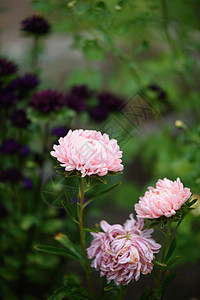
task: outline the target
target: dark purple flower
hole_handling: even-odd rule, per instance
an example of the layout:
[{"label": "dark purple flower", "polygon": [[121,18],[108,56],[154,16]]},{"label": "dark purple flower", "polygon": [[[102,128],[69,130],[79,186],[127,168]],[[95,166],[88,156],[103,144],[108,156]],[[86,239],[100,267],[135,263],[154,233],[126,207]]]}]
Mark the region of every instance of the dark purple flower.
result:
[{"label": "dark purple flower", "polygon": [[149,89],[153,91],[157,94],[157,98],[160,100],[166,100],[167,96],[165,91],[161,89],[158,85],[154,84],[151,84],[149,87]]},{"label": "dark purple flower", "polygon": [[90,110],[89,112],[91,119],[97,122],[99,122],[103,121],[107,119],[109,113],[106,109],[106,108],[103,107],[99,105],[95,107]]},{"label": "dark purple flower", "polygon": [[26,189],[32,189],[33,188],[33,184],[32,180],[26,177],[24,177],[23,180],[23,188]]},{"label": "dark purple flower", "polygon": [[27,117],[26,112],[26,111],[22,109],[17,109],[19,110],[15,110],[9,117],[9,118],[11,121],[13,126],[19,127],[22,128],[26,128],[29,124],[30,122]]},{"label": "dark purple flower", "polygon": [[62,94],[56,91],[50,90],[43,90],[45,91],[41,91],[34,94],[31,100],[30,105],[32,106],[34,110],[37,110],[44,113],[48,113],[50,112],[57,111],[61,108],[63,107],[64,103]]},{"label": "dark purple flower", "polygon": [[67,133],[69,130],[69,128],[65,127],[57,127],[53,129],[52,128],[51,135],[53,135],[59,137],[64,137]]},{"label": "dark purple flower", "polygon": [[3,141],[2,145],[0,147],[0,152],[3,154],[14,154],[19,151],[19,144],[16,140],[12,139],[8,139],[8,140]]},{"label": "dark purple flower", "polygon": [[37,35],[44,35],[49,33],[50,31],[50,25],[46,19],[45,19],[41,16],[37,15],[33,15],[21,21],[21,26],[22,24],[21,30],[27,33]]},{"label": "dark purple flower", "polygon": [[12,184],[16,184],[20,183],[23,178],[21,171],[15,168],[9,168],[9,169],[1,171],[0,174],[0,181],[2,182],[6,182]]},{"label": "dark purple flower", "polygon": [[69,94],[67,95],[66,95],[64,100],[66,105],[70,108],[78,112],[81,112],[85,110],[87,106],[86,100],[84,98],[79,96],[75,94]]},{"label": "dark purple flower", "polygon": [[27,93],[37,87],[39,83],[39,79],[34,75],[29,73],[26,73],[26,74],[13,80],[7,85],[6,89],[9,90],[14,91],[16,94],[17,98],[21,99],[27,96]]},{"label": "dark purple flower", "polygon": [[91,92],[86,85],[76,85],[78,86],[73,86],[71,89],[70,93],[74,95],[76,95],[82,98],[86,98],[85,99],[91,96],[92,94]]},{"label": "dark purple flower", "polygon": [[20,153],[22,156],[26,156],[29,155],[30,151],[29,147],[25,145],[20,148]]},{"label": "dark purple flower", "polygon": [[15,94],[14,96],[13,92],[9,91],[9,90],[5,88],[0,91],[0,108],[8,108],[14,105],[16,101],[17,100]]},{"label": "dark purple flower", "polygon": [[6,76],[9,75],[14,74],[16,73],[18,68],[17,65],[16,65],[12,62],[3,58],[0,58],[0,77]]},{"label": "dark purple flower", "polygon": [[99,101],[100,106],[105,108],[106,110],[111,111],[117,111],[123,103],[122,99],[119,98],[109,92],[101,92],[97,97]]},{"label": "dark purple flower", "polygon": [[24,74],[21,78],[20,76],[20,81],[21,87],[22,89],[31,90],[35,88],[39,83],[39,79],[33,74],[28,73]]}]

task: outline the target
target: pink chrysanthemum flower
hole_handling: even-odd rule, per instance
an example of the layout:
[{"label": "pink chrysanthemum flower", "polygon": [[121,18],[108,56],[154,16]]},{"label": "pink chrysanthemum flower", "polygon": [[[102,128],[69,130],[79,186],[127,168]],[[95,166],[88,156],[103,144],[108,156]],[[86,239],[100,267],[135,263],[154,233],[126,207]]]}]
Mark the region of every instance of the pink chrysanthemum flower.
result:
[{"label": "pink chrysanthemum flower", "polygon": [[156,184],[156,188],[148,187],[149,191],[146,191],[144,197],[140,197],[139,203],[135,204],[135,209],[139,218],[147,218],[151,219],[158,218],[162,216],[169,217],[176,214],[176,211],[179,210],[182,205],[188,200],[191,195],[190,188],[185,188],[178,177],[176,181],[172,181],[166,178],[162,180],[160,178]]},{"label": "pink chrysanthemum flower", "polygon": [[142,219],[140,219],[136,222],[131,213],[130,218],[125,222],[124,227],[118,224],[110,225],[105,221],[101,221],[100,225],[104,232],[95,233],[91,232],[94,238],[90,246],[87,250],[89,259],[95,258],[92,262],[91,266],[101,271],[99,276],[106,276],[108,283],[113,279],[117,285],[121,284],[126,285],[133,279],[138,280],[141,274],[147,274],[151,272],[153,268],[153,262],[154,256],[153,254],[158,252],[161,246],[154,241],[150,236],[154,229],[146,230],[148,229],[143,230],[144,223]]},{"label": "pink chrysanthemum flower", "polygon": [[102,176],[106,175],[109,171],[116,172],[123,170],[123,166],[121,163],[122,151],[120,151],[119,147],[115,139],[109,139],[109,136],[107,134],[103,134],[94,130],[84,130],[80,129],[75,131],[69,130],[68,134],[63,138],[61,137],[59,140],[59,145],[54,145],[53,148],[56,151],[51,151],[51,155],[57,158],[57,159],[65,169],[67,171],[77,170],[81,172],[82,177],[89,176],[95,174]]}]

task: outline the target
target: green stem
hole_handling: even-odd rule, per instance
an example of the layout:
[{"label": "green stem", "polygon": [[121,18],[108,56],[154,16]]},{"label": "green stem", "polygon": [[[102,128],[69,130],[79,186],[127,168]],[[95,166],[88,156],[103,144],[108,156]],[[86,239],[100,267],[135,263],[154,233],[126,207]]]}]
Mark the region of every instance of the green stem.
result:
[{"label": "green stem", "polygon": [[87,255],[85,247],[85,233],[83,229],[83,222],[84,204],[85,184],[86,180],[85,178],[84,178],[82,178],[81,185],[80,198],[79,202],[80,206],[79,226],[80,236],[82,252],[84,257],[85,265],[85,269],[88,282],[89,288],[91,292],[92,294],[93,292],[93,286],[92,282],[91,271],[88,262]]},{"label": "green stem", "polygon": [[[165,241],[162,252],[161,263],[165,263],[165,258],[166,252],[170,237],[171,233],[171,221],[169,221],[168,224],[166,236]],[[163,268],[160,268],[156,282],[156,286],[154,292],[154,299],[156,300],[156,292],[160,285],[161,278],[163,270]]]},{"label": "green stem", "polygon": [[31,62],[31,69],[34,74],[37,70],[38,59],[39,49],[39,38],[38,36],[34,36],[33,39],[32,55]]},{"label": "green stem", "polygon": [[121,284],[120,285],[120,291],[119,296],[119,300],[124,300],[125,291],[125,287]]}]

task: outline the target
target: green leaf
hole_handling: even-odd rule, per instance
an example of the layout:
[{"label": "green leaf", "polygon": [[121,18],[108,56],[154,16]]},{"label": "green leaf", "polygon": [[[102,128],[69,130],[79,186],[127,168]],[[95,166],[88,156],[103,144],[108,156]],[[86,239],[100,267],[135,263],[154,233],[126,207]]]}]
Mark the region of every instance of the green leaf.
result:
[{"label": "green leaf", "polygon": [[103,49],[101,48],[96,40],[86,40],[84,44],[82,49],[84,54],[87,59],[92,60],[104,60],[105,56],[105,53]]},{"label": "green leaf", "polygon": [[168,267],[173,265],[180,257],[181,256],[174,256],[176,257],[171,258],[167,264]]},{"label": "green leaf", "polygon": [[40,245],[36,245],[33,247],[37,250],[47,253],[56,255],[67,256],[72,258],[77,259],[77,258],[72,252],[68,251],[65,249],[57,247],[51,246]]},{"label": "green leaf", "polygon": [[64,201],[61,201],[61,203],[66,212],[69,216],[75,223],[79,224],[79,222],[75,217],[72,210],[71,211],[70,206],[67,206]]},{"label": "green leaf", "polygon": [[157,261],[153,261],[153,264],[156,266],[162,267],[166,267],[167,265],[164,263]]},{"label": "green leaf", "polygon": [[84,204],[84,208],[89,204],[95,200],[96,198],[100,197],[114,189],[121,185],[121,182],[119,182],[115,184],[109,188],[101,192],[93,197]]},{"label": "green leaf", "polygon": [[178,274],[179,273],[174,273],[174,274],[166,276],[166,277],[163,282],[161,289],[161,297],[163,297],[165,293],[168,286]]},{"label": "green leaf", "polygon": [[177,238],[175,237],[173,238],[168,251],[166,256],[165,261],[167,262],[173,253],[176,247],[177,242]]},{"label": "green leaf", "polygon": [[72,253],[75,258],[81,262],[83,262],[83,258],[81,253],[78,247],[72,242],[71,242],[67,236],[61,233],[59,233],[53,238],[60,243],[70,251],[70,253]]},{"label": "green leaf", "polygon": [[66,286],[62,287],[54,291],[53,295],[52,295],[46,300],[60,300],[71,294],[71,288],[69,286]]},{"label": "green leaf", "polygon": [[153,291],[150,291],[148,287],[146,286],[144,289],[142,294],[140,300],[146,300],[152,295]]},{"label": "green leaf", "polygon": [[83,230],[87,232],[91,232],[98,233],[98,230],[97,230],[93,228],[83,228]]}]

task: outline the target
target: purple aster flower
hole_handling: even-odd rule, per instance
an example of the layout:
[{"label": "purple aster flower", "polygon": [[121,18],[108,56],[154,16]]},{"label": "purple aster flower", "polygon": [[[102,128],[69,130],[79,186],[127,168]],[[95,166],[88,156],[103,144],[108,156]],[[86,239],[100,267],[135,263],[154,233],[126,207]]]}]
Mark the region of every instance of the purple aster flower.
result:
[{"label": "purple aster flower", "polygon": [[16,140],[12,139],[10,139],[3,141],[3,142],[0,147],[0,152],[3,154],[16,154],[14,153],[18,152],[19,148],[19,144]]},{"label": "purple aster flower", "polygon": [[69,130],[69,128],[65,127],[55,127],[57,128],[53,128],[51,132],[51,136],[52,135],[59,137],[64,137],[67,133]]},{"label": "purple aster flower", "polygon": [[46,19],[45,19],[41,16],[37,15],[33,15],[21,21],[21,26],[22,24],[21,30],[27,33],[35,35],[44,35],[49,33],[50,31],[50,25]]},{"label": "purple aster flower", "polygon": [[23,188],[26,189],[32,189],[33,187],[33,181],[30,179],[26,177],[24,177],[23,180]]},{"label": "purple aster flower", "polygon": [[67,95],[66,95],[64,100],[66,105],[70,108],[78,112],[81,112],[85,110],[87,106],[86,100],[84,98],[79,96],[75,94],[69,94]]},{"label": "purple aster flower", "polygon": [[97,122],[101,122],[107,119],[109,112],[106,110],[107,109],[99,105],[95,107],[90,110],[89,112],[91,119]]},{"label": "purple aster flower", "polygon": [[26,156],[29,155],[30,151],[29,147],[25,145],[20,148],[20,153],[22,156]]},{"label": "purple aster flower", "polygon": [[1,171],[0,174],[0,181],[2,182],[6,182],[12,184],[16,184],[20,183],[23,178],[21,171],[15,168],[9,168],[9,169]]},{"label": "purple aster flower", "polygon": [[82,98],[86,98],[85,99],[91,96],[92,94],[92,92],[90,91],[86,85],[76,85],[78,86],[73,86],[71,89],[70,93],[74,95],[76,95]]},{"label": "purple aster flower", "polygon": [[20,78],[21,88],[28,90],[32,90],[33,89],[37,86],[38,86],[39,82],[39,79],[33,74],[27,73],[25,74]]},{"label": "purple aster flower", "polygon": [[19,110],[15,110],[9,117],[9,118],[11,121],[13,126],[19,127],[22,128],[26,128],[29,124],[30,122],[27,117],[26,112],[26,111],[22,109],[17,109]]},{"label": "purple aster flower", "polygon": [[152,84],[148,87],[150,88],[148,89],[153,91],[157,94],[157,98],[160,100],[166,100],[167,96],[165,91],[161,89],[158,85],[154,84]]},{"label": "purple aster flower", "polygon": [[9,75],[14,74],[16,73],[18,68],[17,65],[16,65],[12,62],[3,58],[0,58],[0,77],[6,76]]},{"label": "purple aster flower", "polygon": [[15,103],[17,99],[16,98],[16,97],[13,92],[9,91],[9,90],[5,88],[0,91],[0,108],[7,108],[12,107]]},{"label": "purple aster flower", "polygon": [[100,106],[105,108],[106,110],[111,111],[117,111],[123,103],[122,99],[119,98],[109,92],[101,92],[97,97],[99,101]]},{"label": "purple aster flower", "polygon": [[55,111],[57,111],[62,108],[64,104],[63,95],[60,93],[56,91],[50,90],[43,90],[45,91],[41,91],[34,94],[31,100],[30,105],[34,108],[32,109],[37,110],[43,113],[47,113]]}]

